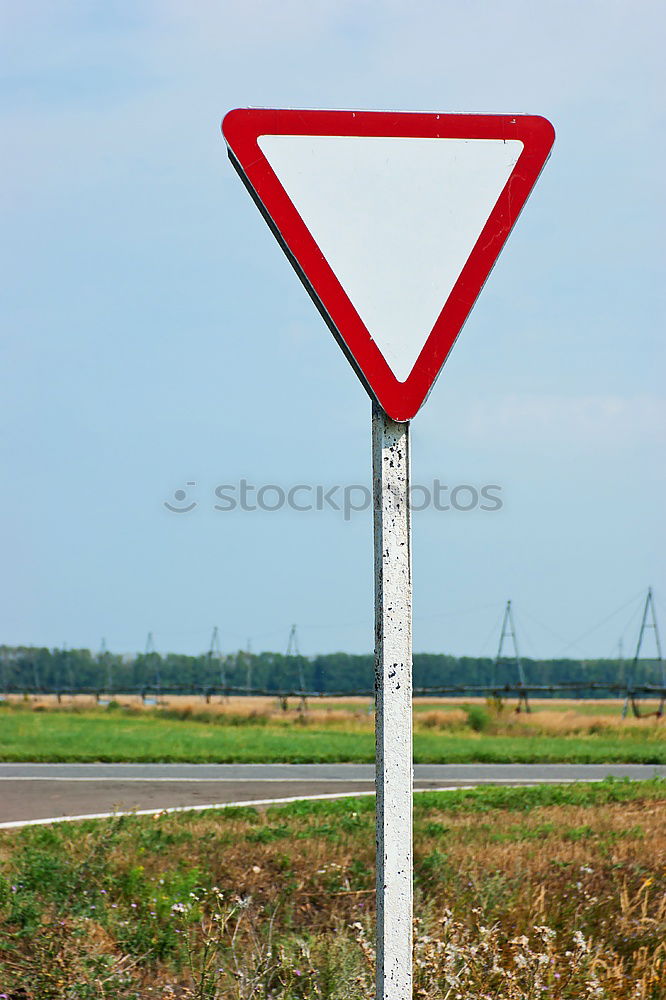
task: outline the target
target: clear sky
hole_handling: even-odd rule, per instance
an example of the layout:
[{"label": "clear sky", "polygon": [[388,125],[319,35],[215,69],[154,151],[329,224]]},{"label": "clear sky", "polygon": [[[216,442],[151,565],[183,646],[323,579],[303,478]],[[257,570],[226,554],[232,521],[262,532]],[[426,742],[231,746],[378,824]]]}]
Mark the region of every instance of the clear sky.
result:
[{"label": "clear sky", "polygon": [[412,0],[242,0],[59,2],[2,0],[2,358],[0,369],[3,589],[0,642],[32,644],[142,649],[149,629],[159,650],[202,651],[218,624],[223,648],[285,649],[291,623],[298,623],[301,651],[368,651],[372,645],[372,541],[370,513],[214,510],[218,484],[370,484],[370,402],[229,164],[218,126],[227,109],[249,105],[545,114],[558,131],[553,155],[423,411],[412,421],[414,482],[502,486],[503,508],[495,512],[425,511],[414,516],[414,649],[478,655],[494,649],[504,601],[512,598],[523,652],[528,656],[613,655],[623,634],[626,652],[635,643],[641,594],[653,584],[664,626],[664,229],[664,6],[650,0],[496,0]]}]

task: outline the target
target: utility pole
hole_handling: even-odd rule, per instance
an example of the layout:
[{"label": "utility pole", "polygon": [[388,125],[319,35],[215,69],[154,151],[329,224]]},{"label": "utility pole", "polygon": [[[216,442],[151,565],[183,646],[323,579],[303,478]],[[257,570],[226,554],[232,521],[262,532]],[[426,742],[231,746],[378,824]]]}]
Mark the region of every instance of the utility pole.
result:
[{"label": "utility pole", "polygon": [[155,690],[156,693],[155,698],[156,705],[158,703],[161,691],[161,681],[160,660],[159,656],[156,652],[152,631],[150,631],[147,637],[145,649],[146,666],[148,667],[154,660],[155,668],[154,676]]},{"label": "utility pole", "polygon": [[74,698],[75,694],[75,685],[71,659],[67,645],[64,641],[63,643],[62,649],[63,659],[63,679],[69,690],[70,698]]},{"label": "utility pole", "polygon": [[507,600],[502,625],[498,649],[493,668],[493,686],[497,685],[497,675],[505,639],[510,639],[513,644],[514,653],[510,663],[517,668],[519,685],[520,685],[517,713],[523,704],[527,713],[531,711],[525,686],[525,678],[523,664],[519,654],[511,600]]},{"label": "utility pole", "polygon": [[246,664],[246,686],[247,694],[250,695],[252,688],[252,666],[251,643],[251,639],[247,638],[246,649],[247,655],[245,656]]},{"label": "utility pole", "polygon": [[[621,718],[627,717],[629,704],[631,704],[633,714],[635,718],[646,717],[653,714],[659,719],[663,714],[666,697],[666,664],[663,658],[652,587],[648,587],[636,649],[628,674],[626,695]],[[654,713],[642,713],[637,702],[635,688],[637,666],[645,634],[651,628],[654,633],[659,669],[661,686],[659,706]],[[648,623],[648,615],[651,611],[651,621]]]},{"label": "utility pole", "polygon": [[297,660],[298,677],[300,700],[300,709],[306,709],[305,682],[302,658],[299,649],[296,624],[293,624],[290,630],[286,654],[288,658],[296,656]]},{"label": "utility pole", "polygon": [[103,670],[106,665],[105,678],[104,684],[105,683],[109,697],[113,689],[113,668],[112,659],[108,652],[104,636],[101,641],[100,652],[98,657],[98,661]]},{"label": "utility pole", "polygon": [[217,662],[219,675],[219,682],[221,689],[221,696],[223,701],[225,700],[227,683],[225,662],[221,650],[219,635],[219,630],[216,625],[213,629],[208,655],[209,673],[212,673],[213,662]]}]

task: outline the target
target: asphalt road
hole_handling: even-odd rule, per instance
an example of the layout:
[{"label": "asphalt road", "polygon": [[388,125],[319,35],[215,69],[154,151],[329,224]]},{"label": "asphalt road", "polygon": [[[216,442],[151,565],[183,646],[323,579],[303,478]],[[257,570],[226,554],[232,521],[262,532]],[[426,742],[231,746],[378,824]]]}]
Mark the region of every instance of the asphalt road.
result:
[{"label": "asphalt road", "polygon": [[[362,764],[240,764],[234,765],[196,764],[58,764],[0,763],[0,826],[14,826],[27,822],[105,814],[117,811],[158,811],[170,808],[200,808],[207,805],[372,792],[374,785],[374,767]],[[414,789],[454,787],[484,784],[525,784],[550,782],[595,781],[610,776],[640,779],[666,775],[666,767],[653,765],[486,764],[461,764],[457,765],[416,765],[414,779]]]}]

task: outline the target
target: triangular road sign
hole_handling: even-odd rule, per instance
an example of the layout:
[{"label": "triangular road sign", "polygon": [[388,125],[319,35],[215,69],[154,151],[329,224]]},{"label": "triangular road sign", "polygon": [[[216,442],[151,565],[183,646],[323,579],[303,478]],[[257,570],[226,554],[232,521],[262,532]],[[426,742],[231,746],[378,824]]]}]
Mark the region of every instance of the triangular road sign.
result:
[{"label": "triangular road sign", "polygon": [[412,418],[426,398],[547,159],[554,140],[554,129],[546,119],[535,116],[251,109],[237,109],[226,115],[222,126],[230,158],[321,313],[371,395],[393,419],[403,421]]}]

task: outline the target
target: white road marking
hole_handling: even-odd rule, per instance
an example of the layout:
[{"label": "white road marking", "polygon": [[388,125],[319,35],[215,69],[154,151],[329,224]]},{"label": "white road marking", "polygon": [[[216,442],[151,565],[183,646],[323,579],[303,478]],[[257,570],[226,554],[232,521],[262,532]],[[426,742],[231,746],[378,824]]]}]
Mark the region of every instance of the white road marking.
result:
[{"label": "white road marking", "polygon": [[[13,829],[32,826],[97,819],[104,819],[125,816],[136,816],[151,815],[155,817],[166,814],[194,811],[199,812],[208,810],[244,807],[277,805],[303,801],[331,800],[375,795],[375,790],[369,791],[350,791],[312,795],[304,795],[280,798],[248,800],[224,803],[218,803],[137,810],[117,811],[71,816],[64,816],[5,822],[0,822],[0,829]],[[472,790],[480,785],[456,785],[431,788],[415,788],[413,793]],[[542,780],[530,779],[518,784],[505,780],[491,783],[515,787],[530,785],[568,783],[555,779]],[[584,778],[572,783],[589,783],[602,782],[602,778]],[[29,778],[12,780],[34,780]],[[187,781],[192,779],[178,779]]]},{"label": "white road marking", "polygon": [[241,783],[254,780],[262,783],[294,783],[313,782],[374,782],[374,778],[329,777],[297,778],[280,777],[255,779],[242,777],[217,777],[213,776],[204,778],[192,777],[138,777],[134,776],[126,777],[121,774],[114,776],[52,776],[46,773],[40,775],[0,775],[0,781],[96,782],[109,782],[128,783],[132,782],[155,783],[161,782],[212,783]]}]

